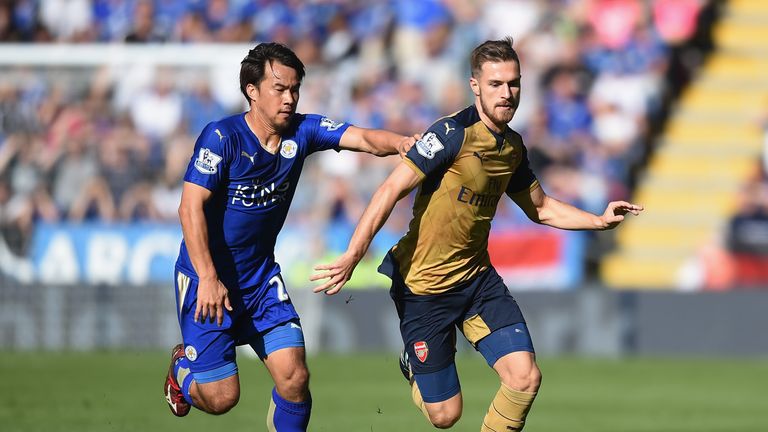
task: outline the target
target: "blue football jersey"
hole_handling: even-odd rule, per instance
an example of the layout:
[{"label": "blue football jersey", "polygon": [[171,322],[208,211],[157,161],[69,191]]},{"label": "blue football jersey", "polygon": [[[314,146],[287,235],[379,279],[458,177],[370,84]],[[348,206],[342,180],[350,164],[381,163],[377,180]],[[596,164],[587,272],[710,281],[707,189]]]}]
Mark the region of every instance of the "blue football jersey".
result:
[{"label": "blue football jersey", "polygon": [[[230,289],[250,288],[281,271],[274,259],[274,249],[277,236],[283,225],[300,176],[305,158],[314,152],[329,149],[338,151],[341,137],[349,125],[311,114],[295,114],[288,129],[283,132],[278,153],[272,154],[264,149],[246,123],[243,112],[206,125],[197,141],[184,180],[201,186],[214,192],[204,209],[207,222],[209,249],[220,280]],[[186,274],[196,277],[185,243],[183,240],[176,266]]]}]

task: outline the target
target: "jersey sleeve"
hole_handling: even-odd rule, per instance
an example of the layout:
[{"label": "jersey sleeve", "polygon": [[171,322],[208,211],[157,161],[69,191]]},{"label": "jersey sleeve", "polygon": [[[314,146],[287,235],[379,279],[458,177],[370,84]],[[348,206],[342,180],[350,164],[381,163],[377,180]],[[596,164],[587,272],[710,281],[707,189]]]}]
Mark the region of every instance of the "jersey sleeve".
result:
[{"label": "jersey sleeve", "polygon": [[511,195],[517,193],[529,190],[538,182],[530,166],[526,147],[523,144],[521,159],[520,163],[511,177],[506,190],[506,193]]},{"label": "jersey sleeve", "polygon": [[204,129],[198,138],[195,145],[193,154],[188,166],[184,177],[184,181],[196,184],[212,191],[216,190],[221,183],[225,180],[229,170],[229,166],[232,160],[229,138],[217,127],[216,123],[209,123]]},{"label": "jersey sleeve", "polygon": [[309,127],[309,153],[332,149],[338,151],[340,150],[339,145],[342,136],[350,124],[342,122],[338,122],[329,118],[314,114],[307,114],[304,121],[307,122]]},{"label": "jersey sleeve", "polygon": [[459,152],[464,140],[464,127],[460,125],[452,118],[443,118],[434,123],[411,148],[406,154],[404,161],[420,175],[425,177],[434,172],[443,170],[452,164]]}]

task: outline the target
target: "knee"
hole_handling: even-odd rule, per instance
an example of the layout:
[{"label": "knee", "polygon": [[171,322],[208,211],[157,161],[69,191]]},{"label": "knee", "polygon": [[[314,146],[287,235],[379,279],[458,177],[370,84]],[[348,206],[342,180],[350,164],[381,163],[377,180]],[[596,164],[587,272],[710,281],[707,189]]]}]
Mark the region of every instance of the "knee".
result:
[{"label": "knee", "polygon": [[542,376],[540,369],[534,364],[531,368],[527,369],[510,371],[509,373],[502,377],[502,382],[509,387],[515,390],[526,392],[537,392],[541,384]]},{"label": "knee", "polygon": [[429,411],[429,419],[433,426],[439,429],[447,429],[453,426],[460,418],[462,413],[461,410],[451,410],[443,409],[439,410]]},{"label": "knee", "polygon": [[232,409],[239,401],[239,393],[219,393],[207,399],[206,403],[209,413],[216,415],[220,415],[225,413]]},{"label": "knee", "polygon": [[276,381],[276,385],[278,392],[284,399],[294,402],[304,401],[308,396],[309,392],[308,390],[309,372],[306,366],[302,366],[294,368]]}]

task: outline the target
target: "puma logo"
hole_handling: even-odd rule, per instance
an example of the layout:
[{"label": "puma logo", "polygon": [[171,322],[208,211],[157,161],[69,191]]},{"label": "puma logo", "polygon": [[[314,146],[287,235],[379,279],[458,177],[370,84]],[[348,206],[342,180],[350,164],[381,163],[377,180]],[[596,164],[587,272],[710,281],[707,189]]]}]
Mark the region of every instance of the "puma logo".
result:
[{"label": "puma logo", "polygon": [[250,155],[246,152],[245,151],[241,151],[241,155],[246,157],[250,160],[252,164],[255,164],[254,159],[257,153],[256,151],[253,155]]},{"label": "puma logo", "polygon": [[447,122],[445,122],[444,125],[446,129],[445,135],[446,133],[446,135],[451,131],[456,129],[449,126],[451,125]]},{"label": "puma logo", "polygon": [[222,139],[223,141],[224,136],[222,134],[219,129],[215,129],[214,131],[219,137],[221,142]]},{"label": "puma logo", "polygon": [[172,388],[171,384],[168,384],[165,396],[166,400],[174,412],[174,413],[178,413],[178,409],[176,403],[172,401],[171,394]]}]

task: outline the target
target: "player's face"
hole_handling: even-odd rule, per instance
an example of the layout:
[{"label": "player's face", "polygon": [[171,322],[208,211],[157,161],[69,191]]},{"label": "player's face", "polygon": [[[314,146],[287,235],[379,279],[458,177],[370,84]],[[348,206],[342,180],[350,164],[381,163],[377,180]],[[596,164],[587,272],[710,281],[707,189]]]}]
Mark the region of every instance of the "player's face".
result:
[{"label": "player's face", "polygon": [[495,126],[504,127],[513,117],[519,104],[521,87],[520,82],[521,77],[519,63],[515,61],[505,61],[503,62],[486,62],[482,64],[479,76],[470,78],[470,84],[483,113]]},{"label": "player's face", "polygon": [[295,70],[278,62],[266,62],[264,78],[257,87],[248,84],[248,90],[256,110],[259,112],[260,117],[268,122],[277,130],[281,130],[287,127],[293,114],[295,113],[299,98],[300,81]]}]

